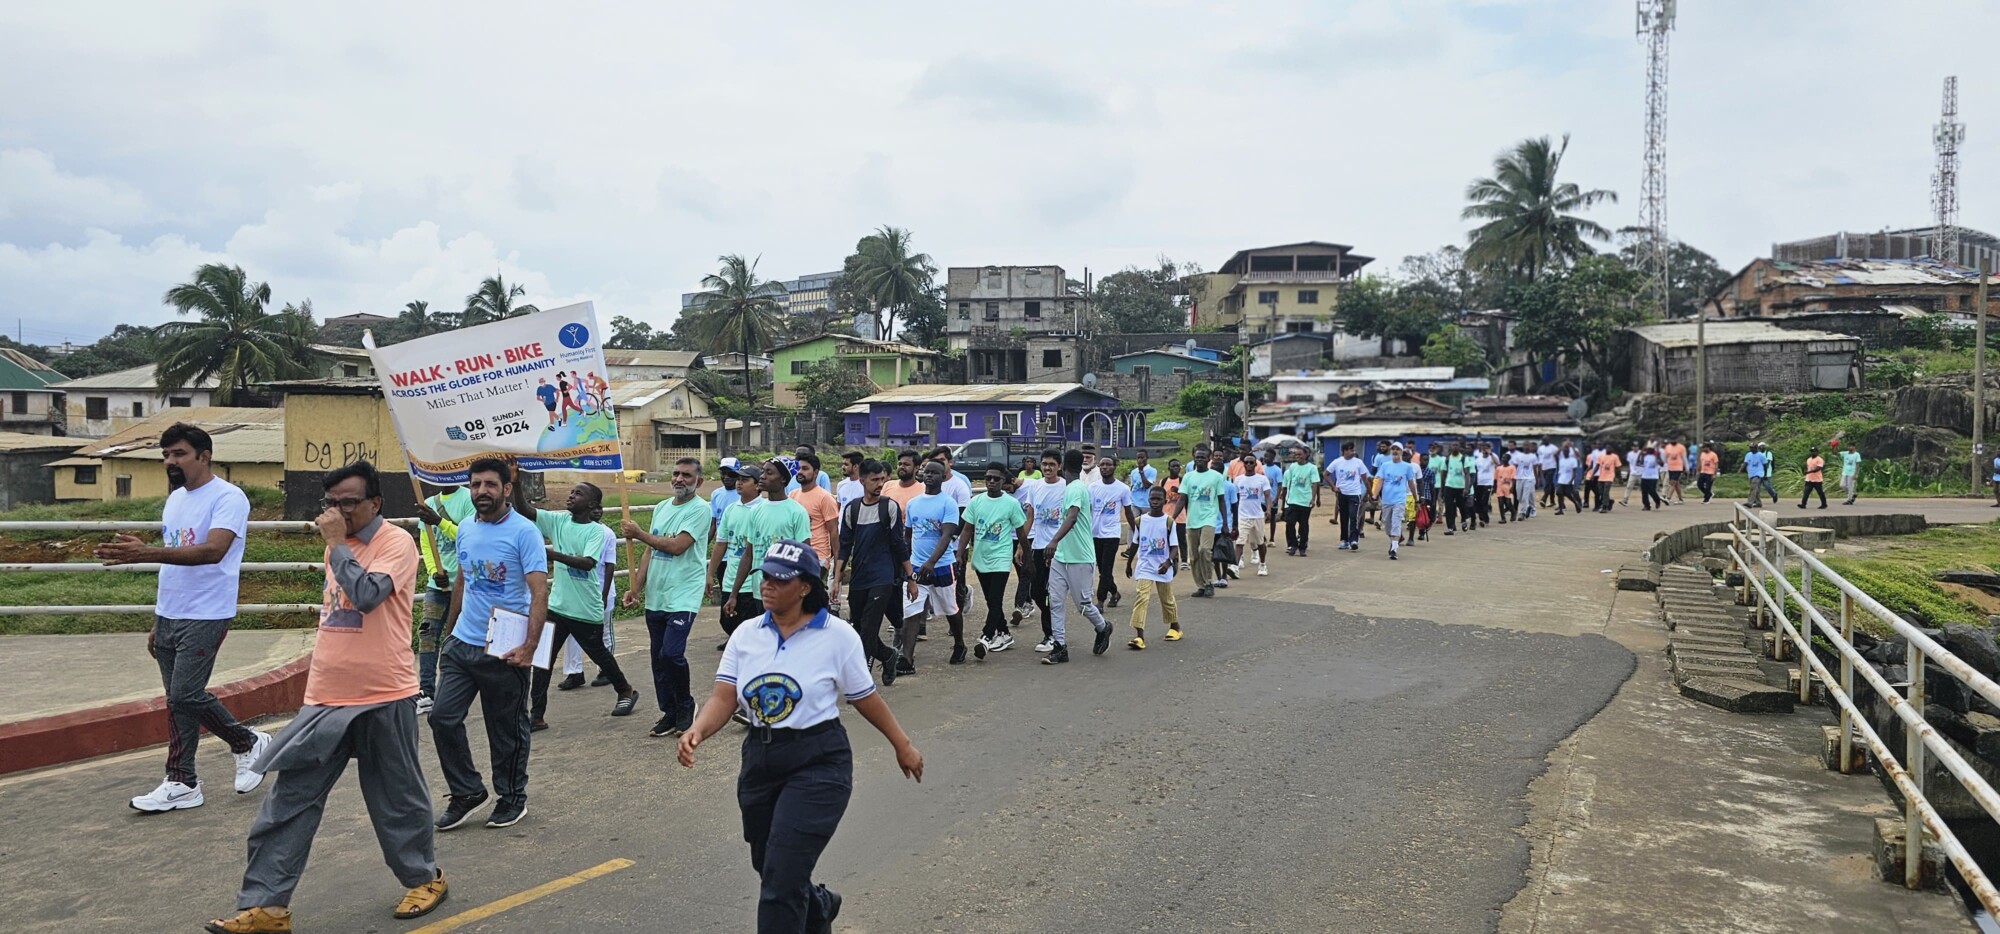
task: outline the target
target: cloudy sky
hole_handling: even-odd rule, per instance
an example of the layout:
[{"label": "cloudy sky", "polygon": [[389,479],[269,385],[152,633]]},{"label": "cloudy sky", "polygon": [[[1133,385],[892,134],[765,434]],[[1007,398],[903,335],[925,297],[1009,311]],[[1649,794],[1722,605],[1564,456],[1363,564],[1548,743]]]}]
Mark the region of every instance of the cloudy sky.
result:
[{"label": "cloudy sky", "polygon": [[[760,273],[777,278],[836,268],[859,236],[884,223],[907,227],[940,265],[1053,264],[1100,274],[1163,254],[1216,267],[1235,249],[1311,238],[1350,243],[1389,270],[1400,257],[1464,239],[1460,194],[1502,148],[1527,135],[1571,133],[1568,178],[1624,196],[1593,215],[1612,228],[1634,222],[1642,143],[1642,53],[1627,0],[1260,0],[1256,2],[772,3],[72,3],[0,5],[0,262],[0,329],[39,343],[92,340],[115,324],[167,321],[158,296],[204,261],[239,263],[284,302],[310,297],[321,314],[392,313],[413,298],[455,309],[481,277],[500,271],[545,306],[578,299],[664,327],[720,253],[761,255]],[[2000,160],[2000,61],[1952,37],[1996,33],[2000,8],[1970,0],[1922,3],[1687,1],[1673,39],[1669,207],[1673,233],[1736,268],[1781,238],[1929,223],[1930,135],[1944,75],[1957,73],[1964,93],[1963,222],[1988,229]]]}]

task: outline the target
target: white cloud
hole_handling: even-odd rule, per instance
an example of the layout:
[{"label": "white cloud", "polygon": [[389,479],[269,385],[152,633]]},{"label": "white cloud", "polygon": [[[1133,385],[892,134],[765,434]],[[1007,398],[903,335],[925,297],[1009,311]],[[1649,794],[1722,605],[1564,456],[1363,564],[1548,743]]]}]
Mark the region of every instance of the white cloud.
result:
[{"label": "white cloud", "polygon": [[[885,223],[908,228],[942,266],[1031,261],[1102,273],[1164,253],[1212,267],[1243,246],[1308,239],[1336,239],[1391,266],[1402,256],[1463,240],[1462,188],[1518,138],[1571,131],[1568,178],[1626,196],[1593,216],[1613,229],[1634,221],[1640,158],[1641,54],[1627,5],[1578,0],[1501,3],[1284,0],[1256,3],[933,5],[920,18],[893,6],[793,3],[633,7],[580,24],[567,9],[503,0],[475,20],[423,5],[360,0],[341,6],[134,6],[110,19],[64,3],[0,5],[0,86],[37,89],[0,99],[0,293],[54,330],[164,321],[158,295],[206,260],[240,263],[286,301],[310,296],[323,313],[392,312],[414,298],[448,309],[496,270],[548,305],[581,297],[663,327],[721,253],[756,255],[771,278],[835,268],[860,236]],[[1774,241],[1835,230],[1924,223],[1939,77],[1960,74],[1971,134],[1964,152],[1966,224],[1991,228],[2000,220],[1979,215],[2000,150],[1984,88],[2000,87],[2000,59],[1933,41],[1937,20],[1974,35],[2000,28],[2000,10],[1971,0],[1940,0],[1927,17],[1886,16],[1859,0],[1828,0],[1807,17],[1780,5],[1686,5],[1674,38],[1669,168],[1673,232],[1736,268]],[[1830,77],[1829,62],[1921,62],[1866,82]]]}]

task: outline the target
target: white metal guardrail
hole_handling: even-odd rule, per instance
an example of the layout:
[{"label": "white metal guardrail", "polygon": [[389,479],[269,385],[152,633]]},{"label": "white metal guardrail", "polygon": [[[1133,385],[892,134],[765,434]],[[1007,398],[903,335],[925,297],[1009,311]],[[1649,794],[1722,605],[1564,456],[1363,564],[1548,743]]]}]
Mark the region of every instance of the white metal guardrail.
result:
[{"label": "white metal guardrail", "polygon": [[[1731,525],[1733,562],[1743,578],[1746,594],[1755,593],[1758,624],[1773,621],[1780,658],[1784,658],[1788,639],[1798,654],[1800,701],[1807,701],[1816,679],[1840,708],[1840,769],[1849,770],[1852,737],[1857,733],[1904,798],[1905,886],[1919,887],[1923,830],[1928,829],[1988,914],[2000,916],[2000,893],[1923,794],[1927,756],[1934,756],[1992,818],[2000,822],[2000,796],[1923,716],[1925,667],[1935,663],[1991,702],[2000,704],[2000,686],[1825,565],[1812,552],[1783,535],[1746,506],[1737,503]],[[1862,612],[1875,617],[1906,641],[1907,685],[1892,685],[1851,643],[1852,627]],[[1906,732],[1903,758],[1897,758],[1856,705],[1852,690],[1857,672],[1892,709]],[[1837,624],[1810,599],[1815,579],[1823,580],[1841,592]],[[1840,657],[1837,675],[1826,668],[1812,650],[1811,635],[1823,638]],[[1786,577],[1788,564],[1796,566],[1802,582],[1797,587]],[[1795,625],[1793,613],[1806,627],[1805,634]]]},{"label": "white metal guardrail", "polygon": [[[0,521],[0,535],[15,532],[71,532],[75,533],[138,532],[160,529],[158,521],[84,520],[53,520],[49,521]],[[109,566],[94,562],[28,563],[0,562],[0,573],[157,573],[163,565],[151,563]],[[153,605],[0,605],[0,616],[108,614],[125,615],[151,615],[155,609]],[[260,520],[247,522],[248,533],[319,534],[314,522],[306,521]],[[320,562],[243,562],[240,573],[311,572],[323,569]],[[238,612],[266,614],[319,612],[319,603],[303,604],[239,604]],[[421,523],[413,517],[384,520],[417,532]],[[653,505],[629,507],[632,513],[651,513]],[[613,576],[620,578],[629,576],[630,569],[619,569]],[[621,546],[632,540],[618,537]]]}]

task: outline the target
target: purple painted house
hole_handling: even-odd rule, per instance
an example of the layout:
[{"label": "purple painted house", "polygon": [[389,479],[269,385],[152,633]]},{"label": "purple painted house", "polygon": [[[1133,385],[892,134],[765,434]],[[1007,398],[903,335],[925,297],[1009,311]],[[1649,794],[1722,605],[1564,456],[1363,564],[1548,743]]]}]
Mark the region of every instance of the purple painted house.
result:
[{"label": "purple painted house", "polygon": [[1040,438],[1052,443],[1087,441],[1120,447],[1136,446],[1145,440],[1145,419],[1151,407],[1127,407],[1112,395],[1074,383],[1033,383],[1005,385],[913,385],[891,389],[869,396],[842,410],[845,442],[848,446],[895,447],[924,444],[953,444],[985,438],[998,431],[1022,438]]}]

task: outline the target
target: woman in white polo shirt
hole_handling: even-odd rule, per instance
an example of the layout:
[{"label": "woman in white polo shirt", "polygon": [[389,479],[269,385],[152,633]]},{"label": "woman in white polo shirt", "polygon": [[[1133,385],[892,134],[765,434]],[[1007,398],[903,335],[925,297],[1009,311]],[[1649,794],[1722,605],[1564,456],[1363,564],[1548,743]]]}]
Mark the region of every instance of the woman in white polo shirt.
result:
[{"label": "woman in white polo shirt", "polygon": [[810,881],[818,859],[837,827],[852,792],[852,753],[836,709],[842,697],[892,743],[901,770],[921,782],[924,761],[877,692],[859,636],[845,621],[831,615],[819,559],[809,544],[791,540],[773,541],[762,560],[760,591],[766,613],[746,621],[732,633],[721,660],[711,698],[679,741],[678,760],[692,768],[697,747],[739,711],[752,723],[743,745],[737,795],[753,867],[761,876],[757,931],[763,934],[827,930],[841,907],[840,895]]}]

